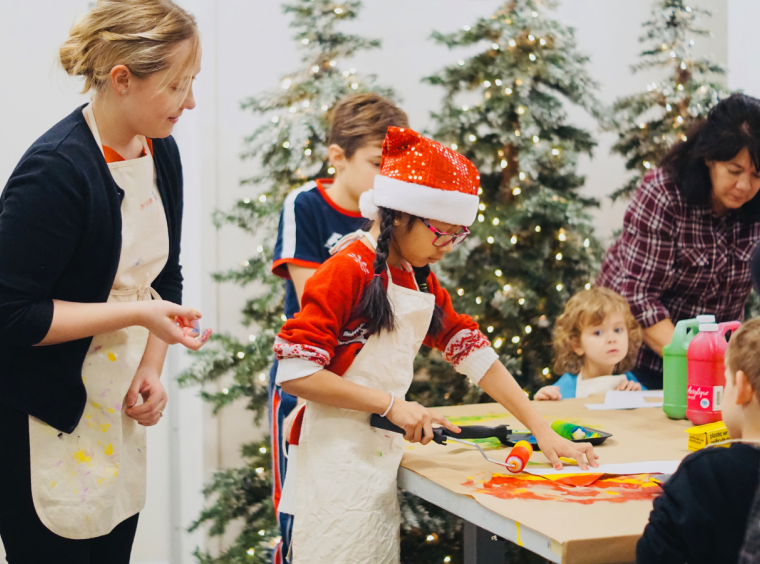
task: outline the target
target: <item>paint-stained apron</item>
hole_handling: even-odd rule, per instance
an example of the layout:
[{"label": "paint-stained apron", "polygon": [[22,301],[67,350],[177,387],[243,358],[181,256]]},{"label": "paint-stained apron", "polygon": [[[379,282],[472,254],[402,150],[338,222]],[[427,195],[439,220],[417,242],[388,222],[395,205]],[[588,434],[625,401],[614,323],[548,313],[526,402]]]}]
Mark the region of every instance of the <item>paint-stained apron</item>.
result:
[{"label": "paint-stained apron", "polygon": [[[146,429],[125,414],[126,395],[145,351],[149,334],[147,328],[135,326],[94,337],[83,366],[82,377],[87,393],[87,404],[78,426],[70,435],[62,433],[33,417],[29,419],[32,495],[36,512],[45,526],[57,535],[72,539],[86,539],[106,535],[120,523],[143,509],[146,495]],[[128,302],[161,298],[150,286],[165,265],[169,254],[168,226],[156,182],[154,162],[147,143],[143,138],[145,157],[108,164],[115,183],[126,192],[122,204],[122,246],[119,264],[108,302]],[[90,104],[83,111],[98,146],[103,149],[92,109]]]},{"label": "paint-stained apron", "polygon": [[[296,501],[292,548],[295,564],[397,564],[400,558],[400,514],[397,497],[397,475],[403,452],[403,438],[399,435],[372,428],[369,423],[370,414],[309,402],[306,406],[298,447]],[[394,285],[388,270],[388,291],[396,320],[396,330],[372,335],[343,376],[346,380],[404,398],[413,379],[413,362],[428,331],[435,304],[434,295]],[[358,235],[353,233],[335,247],[339,250]],[[374,245],[372,238],[366,233],[366,239]]]}]

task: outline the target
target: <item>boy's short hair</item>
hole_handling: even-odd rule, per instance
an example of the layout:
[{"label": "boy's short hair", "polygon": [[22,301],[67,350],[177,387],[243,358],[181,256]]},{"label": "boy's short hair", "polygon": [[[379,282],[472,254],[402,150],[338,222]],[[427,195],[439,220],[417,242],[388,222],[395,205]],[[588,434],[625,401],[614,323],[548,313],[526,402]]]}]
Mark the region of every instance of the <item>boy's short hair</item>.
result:
[{"label": "boy's short hair", "polygon": [[387,130],[390,126],[405,128],[409,127],[407,114],[389,100],[375,93],[364,93],[348,96],[339,101],[334,107],[331,114],[331,124],[328,145],[337,145],[343,149],[347,158],[352,158],[356,151],[369,144],[375,142],[382,143],[386,135]]},{"label": "boy's short hair", "polygon": [[753,319],[745,323],[731,336],[726,353],[725,362],[731,374],[735,376],[736,372],[740,370],[746,375],[748,381],[757,395],[760,390],[760,319]]},{"label": "boy's short hair", "polygon": [[643,338],[642,330],[630,310],[629,304],[621,295],[610,289],[602,287],[593,287],[575,294],[568,302],[562,315],[557,319],[553,335],[553,345],[556,356],[554,367],[555,373],[560,374],[569,373],[578,374],[583,365],[583,358],[575,352],[574,347],[580,345],[580,337],[584,328],[601,324],[607,315],[614,312],[619,312],[623,314],[628,333],[628,353],[618,366],[619,372],[624,372],[633,367]]}]

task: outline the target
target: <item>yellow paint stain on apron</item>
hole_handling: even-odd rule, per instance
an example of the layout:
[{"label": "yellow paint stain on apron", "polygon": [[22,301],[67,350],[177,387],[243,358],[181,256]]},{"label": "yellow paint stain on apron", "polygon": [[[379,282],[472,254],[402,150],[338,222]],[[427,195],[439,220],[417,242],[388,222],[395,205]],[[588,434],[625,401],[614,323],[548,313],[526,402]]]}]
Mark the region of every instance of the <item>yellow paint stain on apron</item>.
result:
[{"label": "yellow paint stain on apron", "polygon": [[[82,372],[88,399],[82,419],[74,432],[60,437],[50,432],[50,427],[33,417],[29,418],[32,499],[39,518],[51,532],[68,539],[88,539],[106,535],[120,523],[144,509],[146,493],[146,430],[123,412],[123,402],[144,353],[149,331],[140,325],[94,336]],[[121,204],[122,242],[119,264],[108,299],[108,303],[127,303],[161,298],[151,286],[165,266],[169,252],[168,228],[156,181],[156,169],[147,141],[143,140],[145,157],[108,164],[113,180],[125,194]],[[102,144],[90,105],[83,110],[97,147]],[[140,204],[151,198],[158,204],[141,211]],[[52,481],[68,484],[66,488],[50,488]],[[87,492],[86,503],[75,492]]]},{"label": "yellow paint stain on apron", "polygon": [[85,451],[84,450],[80,450],[75,453],[75,458],[79,464],[86,463],[91,466],[92,457],[87,455]]}]

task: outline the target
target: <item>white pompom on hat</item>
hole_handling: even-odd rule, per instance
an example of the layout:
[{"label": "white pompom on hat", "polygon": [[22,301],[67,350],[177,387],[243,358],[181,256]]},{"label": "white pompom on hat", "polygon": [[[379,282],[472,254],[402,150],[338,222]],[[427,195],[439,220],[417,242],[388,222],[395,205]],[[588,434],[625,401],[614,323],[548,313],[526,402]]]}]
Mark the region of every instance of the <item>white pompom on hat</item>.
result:
[{"label": "white pompom on hat", "polygon": [[379,206],[455,225],[470,226],[477,217],[479,201],[478,192],[480,176],[474,165],[462,155],[409,129],[389,127],[383,146],[383,156],[380,173],[375,178],[373,189],[363,194],[360,199],[360,211],[364,217],[374,220],[378,218]]},{"label": "white pompom on hat", "polygon": [[379,216],[379,208],[374,202],[374,188],[360,195],[359,206],[362,216],[373,221],[377,220]]}]

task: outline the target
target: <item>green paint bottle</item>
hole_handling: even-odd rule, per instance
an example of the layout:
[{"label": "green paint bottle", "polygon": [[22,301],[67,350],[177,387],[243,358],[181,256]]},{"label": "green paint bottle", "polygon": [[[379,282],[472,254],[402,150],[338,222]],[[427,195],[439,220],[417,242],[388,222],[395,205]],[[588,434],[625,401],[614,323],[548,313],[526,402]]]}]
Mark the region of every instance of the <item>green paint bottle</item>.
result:
[{"label": "green paint bottle", "polygon": [[711,315],[702,315],[694,319],[682,320],[677,323],[671,342],[663,348],[663,387],[664,393],[663,410],[670,419],[686,419],[688,373],[686,356],[689,343],[698,332],[700,323],[714,323],[715,317]]}]

